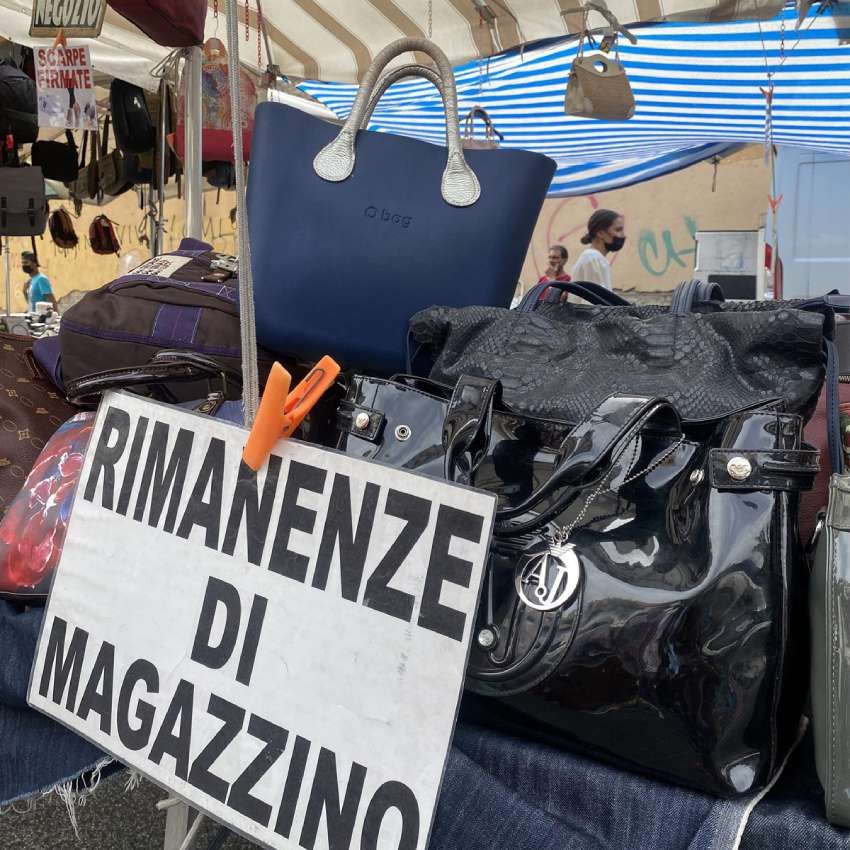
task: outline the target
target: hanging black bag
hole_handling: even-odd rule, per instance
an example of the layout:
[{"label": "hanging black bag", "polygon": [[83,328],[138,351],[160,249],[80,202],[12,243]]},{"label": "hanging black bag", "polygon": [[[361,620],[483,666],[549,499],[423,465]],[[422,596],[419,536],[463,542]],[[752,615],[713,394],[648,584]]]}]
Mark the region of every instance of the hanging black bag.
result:
[{"label": "hanging black bag", "polygon": [[34,166],[16,168],[8,167],[0,169],[0,236],[34,236],[43,234],[46,226],[47,208],[43,174],[41,168]]},{"label": "hanging black bag", "polygon": [[45,179],[57,180],[67,184],[77,179],[79,171],[78,158],[78,151],[71,130],[66,130],[67,143],[55,141],[38,141],[33,144],[31,150],[31,161],[33,165],[41,167]]},{"label": "hanging black bag", "polygon": [[13,135],[16,145],[36,142],[38,135],[36,84],[26,73],[7,61],[0,63],[0,133]]},{"label": "hanging black bag", "polygon": [[140,87],[115,78],[110,85],[110,109],[117,146],[126,153],[141,154],[149,151],[156,146],[156,123],[148,106],[144,91]]}]

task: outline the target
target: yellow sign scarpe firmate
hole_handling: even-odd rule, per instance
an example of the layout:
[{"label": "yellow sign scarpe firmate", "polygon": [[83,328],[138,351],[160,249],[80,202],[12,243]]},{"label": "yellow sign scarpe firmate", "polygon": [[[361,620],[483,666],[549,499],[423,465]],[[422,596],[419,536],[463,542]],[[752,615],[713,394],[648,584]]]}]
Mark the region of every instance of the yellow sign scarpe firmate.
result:
[{"label": "yellow sign scarpe firmate", "polygon": [[280,363],[274,362],[259,407],[256,418],[243,451],[243,460],[253,471],[258,471],[266,461],[277,440],[291,436],[312,408],[336,379],[340,371],[339,365],[329,356],[324,356],[295,388],[290,391],[291,375]]}]

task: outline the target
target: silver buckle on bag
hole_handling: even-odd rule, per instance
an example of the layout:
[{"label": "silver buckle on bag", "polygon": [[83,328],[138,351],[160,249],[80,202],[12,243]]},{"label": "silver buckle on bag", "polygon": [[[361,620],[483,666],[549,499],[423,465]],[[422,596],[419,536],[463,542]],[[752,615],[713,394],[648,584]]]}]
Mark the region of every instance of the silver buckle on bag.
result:
[{"label": "silver buckle on bag", "polygon": [[210,266],[213,269],[218,269],[229,272],[235,276],[238,274],[238,258],[231,255],[225,255],[221,254],[211,261]]}]

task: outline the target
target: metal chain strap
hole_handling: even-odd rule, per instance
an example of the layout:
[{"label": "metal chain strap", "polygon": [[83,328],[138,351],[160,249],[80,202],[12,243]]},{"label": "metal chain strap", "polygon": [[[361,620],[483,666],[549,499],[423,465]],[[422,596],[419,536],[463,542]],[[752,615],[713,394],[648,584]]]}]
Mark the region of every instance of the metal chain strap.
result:
[{"label": "metal chain strap", "polygon": [[433,39],[433,0],[428,0],[428,18],[427,29],[428,39],[431,40]]},{"label": "metal chain strap", "polygon": [[[614,466],[612,462],[612,467],[603,477],[588,497],[579,513],[566,528],[557,528],[553,536],[553,542],[559,546],[566,544],[573,531],[583,520],[594,501],[609,484],[614,472]],[[676,443],[641,470],[628,476],[622,481],[621,486],[627,485],[648,474],[657,468],[677,452],[685,440],[682,434]],[[639,443],[637,438],[633,443],[631,456],[626,468],[630,469],[635,462]]]},{"label": "metal chain strap", "polygon": [[[263,69],[262,58],[262,29],[263,31],[262,10],[258,1],[257,6],[257,65],[259,69]],[[268,64],[272,64],[271,55],[268,58]]]}]

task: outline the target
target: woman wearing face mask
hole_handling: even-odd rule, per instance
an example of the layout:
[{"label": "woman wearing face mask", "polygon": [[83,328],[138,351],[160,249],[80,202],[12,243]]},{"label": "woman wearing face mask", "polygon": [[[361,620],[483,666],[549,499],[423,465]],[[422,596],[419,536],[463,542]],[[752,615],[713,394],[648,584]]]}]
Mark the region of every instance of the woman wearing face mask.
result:
[{"label": "woman wearing face mask", "polygon": [[609,289],[613,289],[612,270],[607,255],[611,252],[619,251],[625,243],[624,226],[624,218],[620,213],[605,209],[598,209],[590,216],[587,227],[587,232],[581,239],[582,244],[589,245],[579,256],[572,270],[572,280],[577,281],[585,281],[598,283]]}]

